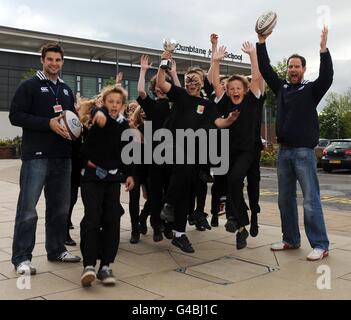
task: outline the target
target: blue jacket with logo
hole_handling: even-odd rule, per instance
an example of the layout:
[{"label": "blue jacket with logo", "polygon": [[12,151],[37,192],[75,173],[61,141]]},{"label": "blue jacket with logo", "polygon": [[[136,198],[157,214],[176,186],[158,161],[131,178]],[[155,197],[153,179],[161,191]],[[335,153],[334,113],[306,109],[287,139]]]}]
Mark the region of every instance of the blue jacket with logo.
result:
[{"label": "blue jacket with logo", "polygon": [[[12,125],[22,127],[23,131],[22,142],[22,160],[28,160],[40,158],[71,158],[72,149],[70,141],[53,132],[50,128],[49,123],[51,119],[60,115],[60,110],[53,108],[57,104],[55,95],[51,88],[55,88],[53,83],[47,79],[45,75],[42,71],[38,71],[34,78],[27,80],[20,84],[16,91],[11,104],[9,118]],[[70,110],[75,112],[74,103],[74,96],[72,90],[60,79],[58,79],[58,87],[57,96],[58,104],[62,106],[62,110]]]},{"label": "blue jacket with logo", "polygon": [[285,80],[279,78],[271,67],[265,43],[261,44],[257,43],[257,52],[259,67],[261,73],[264,79],[277,97],[277,107],[276,128],[277,142],[292,147],[302,147],[313,148],[318,144],[319,134],[319,126],[317,110],[317,106],[330,87],[333,81],[333,66],[331,56],[329,51],[320,54],[320,68],[318,78],[312,82],[307,81],[297,84],[292,84]]}]

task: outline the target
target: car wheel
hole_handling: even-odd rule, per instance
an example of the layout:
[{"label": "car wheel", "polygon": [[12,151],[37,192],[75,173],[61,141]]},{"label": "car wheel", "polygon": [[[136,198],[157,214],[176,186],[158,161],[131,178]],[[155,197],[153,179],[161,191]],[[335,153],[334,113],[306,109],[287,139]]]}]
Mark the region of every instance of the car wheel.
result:
[{"label": "car wheel", "polygon": [[332,170],[330,167],[323,166],[323,169],[324,171],[329,173],[333,171]]}]

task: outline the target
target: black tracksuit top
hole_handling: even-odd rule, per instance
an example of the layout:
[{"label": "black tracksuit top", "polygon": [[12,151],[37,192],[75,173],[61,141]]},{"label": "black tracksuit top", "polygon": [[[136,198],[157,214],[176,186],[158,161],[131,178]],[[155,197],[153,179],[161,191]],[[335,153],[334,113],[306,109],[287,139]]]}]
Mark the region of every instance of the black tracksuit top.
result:
[{"label": "black tracksuit top", "polygon": [[304,81],[298,84],[292,84],[285,80],[280,79],[271,67],[265,43],[261,44],[257,43],[257,52],[260,71],[264,79],[277,97],[276,135],[278,143],[291,147],[304,147],[313,149],[318,143],[319,135],[319,126],[317,110],[316,110],[319,103],[332,84],[333,78],[333,66],[331,56],[329,51],[320,54],[320,64],[319,77],[313,82]]},{"label": "black tracksuit top", "polygon": [[50,119],[59,116],[61,112],[55,112],[54,107],[57,104],[55,95],[51,89],[58,93],[58,103],[62,106],[62,110],[70,110],[75,112],[74,103],[74,96],[71,90],[62,80],[58,79],[57,85],[48,80],[42,72],[38,71],[37,76],[20,84],[16,91],[11,104],[9,118],[12,125],[21,127],[23,128],[22,145],[22,160],[28,160],[42,158],[71,158],[72,150],[71,141],[65,139],[51,130],[49,125]]}]

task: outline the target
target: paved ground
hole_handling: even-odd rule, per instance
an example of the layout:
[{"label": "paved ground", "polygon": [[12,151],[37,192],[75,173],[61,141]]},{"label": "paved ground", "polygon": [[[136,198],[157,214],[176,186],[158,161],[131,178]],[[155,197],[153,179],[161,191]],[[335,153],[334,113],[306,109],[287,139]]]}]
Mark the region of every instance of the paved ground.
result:
[{"label": "paved ground", "polygon": [[[224,231],[224,218],[220,218],[220,227],[204,232],[195,231],[193,227],[188,228],[189,237],[196,251],[194,254],[186,254],[170,244],[168,240],[154,244],[150,230],[146,236],[142,236],[140,244],[134,245],[129,244],[130,226],[127,208],[127,195],[123,194],[122,198],[126,213],[122,219],[121,246],[113,269],[118,279],[117,285],[109,289],[96,282],[90,289],[82,289],[79,282],[82,264],[49,263],[46,258],[44,224],[44,202],[42,197],[37,207],[39,216],[37,232],[37,243],[34,250],[33,262],[39,273],[30,279],[30,289],[18,290],[24,283],[17,276],[10,262],[15,210],[18,193],[18,177],[20,162],[16,160],[0,160],[0,167],[0,299],[25,299],[70,300],[74,299],[159,300],[165,299],[178,300],[195,299],[199,300],[256,299],[351,299],[351,220],[349,211],[325,207],[325,215],[331,243],[330,257],[320,262],[306,262],[305,257],[311,250],[302,228],[302,248],[294,251],[274,253],[269,250],[270,244],[281,239],[280,222],[276,201],[266,201],[263,196],[260,235],[256,238],[249,238],[247,248],[238,252],[235,247],[234,236]],[[79,223],[82,217],[83,207],[79,199],[74,211],[73,218],[75,228],[71,234],[79,242]],[[331,289],[319,290],[316,283],[328,285],[329,275]],[[79,247],[72,251],[80,256]]]}]

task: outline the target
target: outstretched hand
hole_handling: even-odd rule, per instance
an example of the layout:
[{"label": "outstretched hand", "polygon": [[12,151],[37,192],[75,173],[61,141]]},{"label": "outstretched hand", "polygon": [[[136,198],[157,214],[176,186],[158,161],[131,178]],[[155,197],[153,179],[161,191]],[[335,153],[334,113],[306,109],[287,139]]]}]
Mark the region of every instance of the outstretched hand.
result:
[{"label": "outstretched hand", "polygon": [[141,58],[141,63],[140,61],[141,68],[142,70],[147,71],[152,65],[152,63],[149,63],[149,56],[147,55],[142,55]]},{"label": "outstretched hand", "polygon": [[270,32],[269,33],[264,35],[260,34],[258,34],[258,37],[259,43],[264,43],[268,37],[272,34],[272,31]]},{"label": "outstretched hand", "polygon": [[116,78],[115,81],[116,85],[120,85],[122,84],[123,76],[123,72],[119,72],[116,74]]},{"label": "outstretched hand", "polygon": [[217,51],[213,53],[213,61],[221,61],[225,56],[226,51],[226,47],[224,46],[220,46]]},{"label": "outstretched hand", "polygon": [[256,49],[251,42],[247,41],[246,41],[242,44],[242,48],[241,50],[245,53],[249,55],[254,54],[256,50]]},{"label": "outstretched hand", "polygon": [[125,186],[125,190],[126,192],[130,191],[134,188],[135,182],[134,184],[134,180],[132,176],[129,176],[126,180]]},{"label": "outstretched hand", "polygon": [[328,29],[328,27],[326,26],[324,26],[323,30],[322,30],[320,46],[321,52],[326,52],[327,48]]}]

